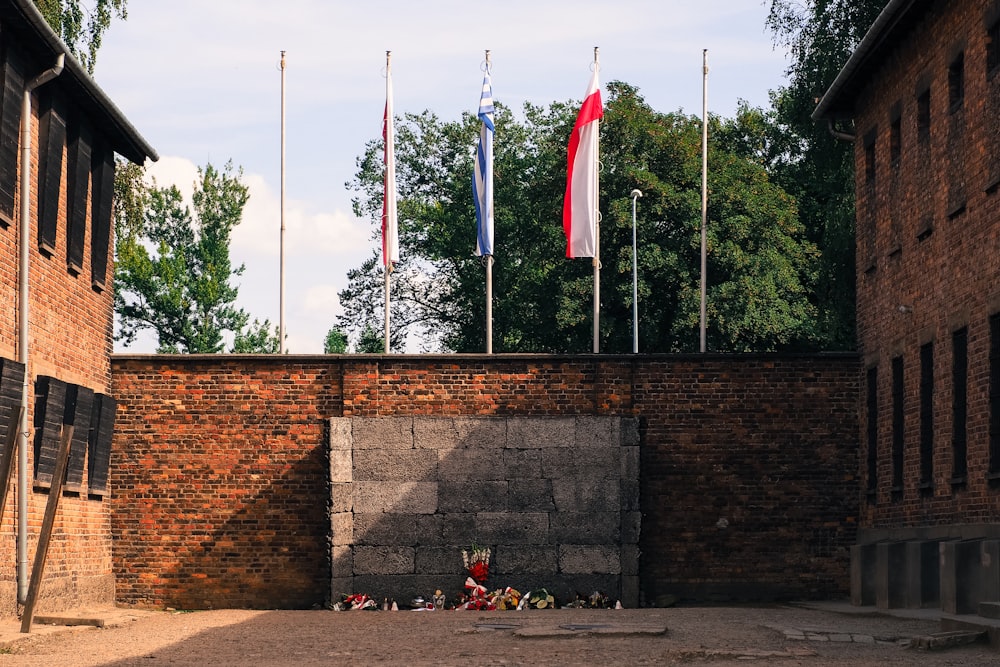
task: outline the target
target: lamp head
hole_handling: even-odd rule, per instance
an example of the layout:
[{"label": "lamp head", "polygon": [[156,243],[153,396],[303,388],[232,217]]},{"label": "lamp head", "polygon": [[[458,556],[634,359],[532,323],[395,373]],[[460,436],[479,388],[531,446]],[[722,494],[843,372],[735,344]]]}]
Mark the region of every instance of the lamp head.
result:
[{"label": "lamp head", "polygon": [[642,195],[641,191],[637,189],[633,189],[630,194],[630,197],[635,198],[642,197]]}]

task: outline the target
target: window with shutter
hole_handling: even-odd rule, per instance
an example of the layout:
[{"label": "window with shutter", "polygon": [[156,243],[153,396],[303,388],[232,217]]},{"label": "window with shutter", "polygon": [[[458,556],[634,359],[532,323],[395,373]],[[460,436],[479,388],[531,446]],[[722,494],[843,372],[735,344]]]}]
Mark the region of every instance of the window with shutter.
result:
[{"label": "window with shutter", "polygon": [[108,475],[110,460],[111,444],[115,421],[117,405],[116,400],[108,395],[100,394],[95,394],[92,406],[92,413],[88,444],[88,491],[90,495],[102,496],[108,494]]},{"label": "window with shutter", "polygon": [[36,381],[36,392],[35,401],[34,484],[35,488],[50,488],[54,475],[65,411],[66,384],[56,378],[40,375]]},{"label": "window with shutter", "polygon": [[113,151],[104,142],[96,142],[92,156],[92,184],[91,218],[92,222],[91,245],[91,260],[92,286],[97,292],[106,289],[112,227],[112,208],[115,168]]},{"label": "window with shutter", "polygon": [[78,275],[82,270],[88,206],[87,208],[92,145],[92,133],[86,121],[81,118],[71,122],[68,129],[67,198],[67,264],[70,271]]},{"label": "window with shutter", "polygon": [[94,399],[94,393],[92,389],[77,385],[67,385],[67,391],[66,410],[64,418],[64,424],[72,424],[74,428],[71,444],[64,489],[73,492],[81,492],[83,485],[83,474],[88,446],[90,426]]},{"label": "window with shutter", "polygon": [[39,114],[40,120],[39,128],[38,169],[38,207],[39,213],[38,236],[39,250],[50,255],[55,252],[64,148],[66,138],[65,107],[65,100],[52,86],[41,89],[40,96]]},{"label": "window with shutter", "polygon": [[24,66],[20,54],[8,44],[0,42],[0,59],[2,63],[0,70],[3,80],[0,90],[0,153],[0,225],[7,226],[14,221],[14,205],[17,180],[18,144],[24,84]]}]

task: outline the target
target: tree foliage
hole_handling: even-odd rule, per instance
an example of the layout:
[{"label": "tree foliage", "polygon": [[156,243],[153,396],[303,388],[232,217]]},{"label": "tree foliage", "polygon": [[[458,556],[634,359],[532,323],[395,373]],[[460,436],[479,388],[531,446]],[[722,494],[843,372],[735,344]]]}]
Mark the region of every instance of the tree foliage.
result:
[{"label": "tree foliage", "polygon": [[347,335],[336,327],[332,327],[326,335],[324,342],[324,354],[342,354],[347,352],[348,346],[348,339]]},{"label": "tree foliage", "polygon": [[777,44],[788,49],[791,57],[787,86],[772,93],[772,110],[761,119],[770,125],[768,131],[775,147],[769,166],[776,181],[798,200],[801,217],[811,239],[821,250],[820,278],[815,298],[819,311],[819,330],[825,348],[853,349],[855,345],[854,191],[853,146],[833,138],[825,124],[816,125],[810,117],[818,100],[828,88],[885,5],[887,0],[771,0],[768,23]]},{"label": "tree foliage", "polygon": [[[641,189],[638,223],[640,349],[647,352],[696,350],[698,341],[700,293],[700,120],[680,113],[655,113],[632,86],[612,82],[601,131],[601,351],[632,351],[631,189]],[[566,175],[566,144],[578,105],[555,103],[546,108],[526,104],[521,121],[505,106],[497,105],[495,159],[496,261],[494,272],[494,350],[500,352],[585,352],[592,346],[592,261],[566,259],[561,217]],[[406,332],[430,333],[432,349],[481,352],[485,346],[484,269],[474,255],[474,210],[469,186],[478,121],[471,114],[447,123],[426,112],[406,115],[396,129],[401,261],[392,277],[393,349],[401,348]],[[765,350],[813,345],[816,310],[807,298],[815,280],[816,252],[798,224],[794,200],[770,180],[758,157],[735,141],[713,141],[710,154],[709,345],[714,350]],[[345,311],[338,324],[355,335],[378,326],[382,317],[382,271],[376,255],[349,273],[349,287],[340,294]],[[378,225],[381,208],[381,143],[373,140],[357,163],[355,212]],[[753,134],[738,122],[713,119],[712,135],[731,137]]]},{"label": "tree foliage", "polygon": [[76,57],[89,73],[93,74],[96,61],[97,52],[100,48],[104,34],[110,26],[112,19],[116,17],[123,20],[127,18],[127,0],[91,0],[85,3],[80,0],[34,0],[39,11],[53,30],[65,43],[72,54]]},{"label": "tree foliage", "polygon": [[[233,267],[229,255],[230,233],[240,221],[248,196],[247,188],[241,181],[242,172],[228,162],[221,172],[210,164],[200,169],[192,199],[193,211],[186,205],[177,186],[140,188],[134,208],[128,207],[116,218],[116,227],[123,230],[116,247],[115,308],[121,327],[115,339],[130,344],[142,330],[152,330],[158,338],[158,353],[214,353],[223,351],[223,333],[228,331],[238,336],[240,351],[269,351],[278,344],[268,338],[270,325],[267,321],[243,332],[250,316],[234,305],[238,292],[231,279],[242,274],[244,266]],[[144,212],[140,228],[130,227],[128,210]]]}]

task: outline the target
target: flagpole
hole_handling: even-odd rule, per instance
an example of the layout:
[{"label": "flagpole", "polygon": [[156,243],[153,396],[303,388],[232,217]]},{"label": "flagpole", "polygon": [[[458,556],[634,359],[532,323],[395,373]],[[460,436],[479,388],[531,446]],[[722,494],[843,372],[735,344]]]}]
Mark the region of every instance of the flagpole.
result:
[{"label": "flagpole", "polygon": [[707,49],[703,49],[703,96],[702,151],[702,187],[701,210],[701,258],[700,299],[700,352],[706,352],[706,323],[707,281],[706,275],[707,269],[707,205],[708,133],[708,76]]},{"label": "flagpole", "polygon": [[[386,238],[386,226],[389,222],[384,217],[383,225],[384,294],[384,353],[389,355],[390,349],[390,276],[392,265]],[[391,51],[386,50],[386,99],[389,100],[391,95]],[[391,116],[392,112],[391,105],[387,105],[386,118],[386,136],[384,141],[389,142],[391,135],[390,127],[393,120]],[[387,186],[384,192],[384,197],[395,196],[394,192],[390,193]],[[387,145],[386,150],[386,160],[388,161],[389,155]]]},{"label": "flagpole", "polygon": [[282,50],[280,63],[281,73],[281,153],[280,164],[281,168],[280,183],[280,279],[278,352],[280,353],[284,350],[285,340],[285,234],[286,227],[285,220],[285,172],[286,142],[285,71],[286,66],[285,55],[286,51]]},{"label": "flagpole", "polygon": [[[493,258],[492,247],[486,258],[486,354],[493,354],[492,333],[492,315],[493,297],[492,274]],[[487,75],[491,75],[491,67],[490,50],[485,50],[486,71]],[[492,210],[492,201],[490,205]],[[492,191],[490,195],[492,198]]]},{"label": "flagpole", "polygon": [[[599,228],[600,224],[599,201],[599,139],[594,155],[595,163],[595,182],[593,207],[594,213],[595,237],[595,244],[593,261],[594,281],[593,326],[593,353],[599,353],[600,290],[600,237]],[[594,69],[599,71],[599,48],[594,46]],[[599,132],[599,120],[596,120],[595,131]]]}]

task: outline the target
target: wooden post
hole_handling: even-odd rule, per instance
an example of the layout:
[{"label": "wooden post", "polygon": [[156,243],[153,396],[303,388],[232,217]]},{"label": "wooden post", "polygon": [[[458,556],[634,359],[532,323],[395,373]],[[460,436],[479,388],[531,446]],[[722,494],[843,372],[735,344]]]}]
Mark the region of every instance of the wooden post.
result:
[{"label": "wooden post", "polygon": [[31,574],[30,582],[22,617],[21,633],[30,633],[34,613],[34,609],[40,590],[49,543],[53,531],[55,518],[62,492],[67,469],[71,443],[75,426],[63,424],[57,459],[46,507]]}]

